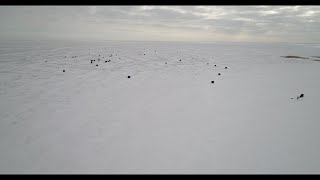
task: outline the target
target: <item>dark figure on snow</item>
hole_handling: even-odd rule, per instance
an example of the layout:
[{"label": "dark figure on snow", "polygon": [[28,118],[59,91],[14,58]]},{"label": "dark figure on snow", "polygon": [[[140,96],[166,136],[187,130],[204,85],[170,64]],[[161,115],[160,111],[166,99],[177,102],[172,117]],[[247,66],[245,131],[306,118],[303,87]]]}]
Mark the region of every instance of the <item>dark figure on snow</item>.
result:
[{"label": "dark figure on snow", "polygon": [[304,94],[299,94],[301,95],[296,98],[298,99],[304,97]]}]

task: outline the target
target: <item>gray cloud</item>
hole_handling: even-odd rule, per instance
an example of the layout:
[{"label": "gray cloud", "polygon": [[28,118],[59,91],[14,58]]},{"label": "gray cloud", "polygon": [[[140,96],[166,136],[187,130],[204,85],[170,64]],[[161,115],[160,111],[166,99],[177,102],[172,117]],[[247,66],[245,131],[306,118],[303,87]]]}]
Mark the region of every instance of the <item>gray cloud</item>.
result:
[{"label": "gray cloud", "polygon": [[320,7],[316,6],[201,6],[88,6],[2,6],[0,9],[0,38],[15,39],[23,38],[44,39],[90,39],[94,40],[98,39],[109,40],[158,40],[209,41],[271,41],[294,42],[320,42]]}]

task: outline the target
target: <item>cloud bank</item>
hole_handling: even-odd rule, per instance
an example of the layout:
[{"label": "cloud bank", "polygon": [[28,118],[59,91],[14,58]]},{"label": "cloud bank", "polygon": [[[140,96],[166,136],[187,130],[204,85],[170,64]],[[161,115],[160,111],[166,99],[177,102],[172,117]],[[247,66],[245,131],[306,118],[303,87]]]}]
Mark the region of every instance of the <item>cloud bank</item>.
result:
[{"label": "cloud bank", "polygon": [[0,9],[0,38],[5,39],[69,39],[92,40],[123,40],[146,41],[242,41],[265,42],[295,42],[316,43],[320,43],[320,7],[316,6],[2,6]]}]

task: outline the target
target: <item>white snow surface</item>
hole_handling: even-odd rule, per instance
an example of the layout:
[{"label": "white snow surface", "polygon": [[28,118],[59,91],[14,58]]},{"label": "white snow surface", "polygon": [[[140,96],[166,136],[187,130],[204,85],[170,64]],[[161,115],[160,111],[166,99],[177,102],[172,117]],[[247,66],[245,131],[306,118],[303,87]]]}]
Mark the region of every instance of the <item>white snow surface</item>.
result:
[{"label": "white snow surface", "polygon": [[[0,173],[119,173],[123,174],[140,173],[273,173],[320,173],[320,62],[302,59],[287,59],[279,56],[293,55],[310,57],[320,55],[320,44],[253,43],[127,42],[86,42],[16,41],[18,42],[0,42]],[[296,99],[303,92],[305,97]],[[91,64],[90,59],[97,60]]]}]

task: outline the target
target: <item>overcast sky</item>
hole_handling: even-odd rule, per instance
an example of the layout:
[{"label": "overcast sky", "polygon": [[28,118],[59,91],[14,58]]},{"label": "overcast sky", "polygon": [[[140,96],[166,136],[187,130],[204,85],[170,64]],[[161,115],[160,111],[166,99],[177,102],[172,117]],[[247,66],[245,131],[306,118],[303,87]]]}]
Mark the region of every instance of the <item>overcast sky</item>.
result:
[{"label": "overcast sky", "polygon": [[106,40],[177,41],[243,41],[282,42],[293,42],[320,43],[320,6],[0,6],[0,39],[68,39],[91,40]]}]

